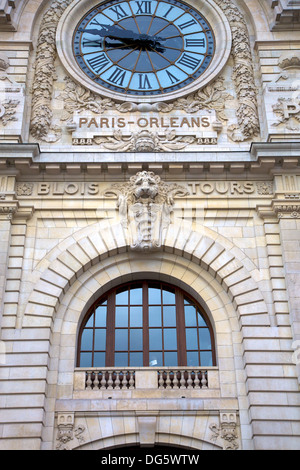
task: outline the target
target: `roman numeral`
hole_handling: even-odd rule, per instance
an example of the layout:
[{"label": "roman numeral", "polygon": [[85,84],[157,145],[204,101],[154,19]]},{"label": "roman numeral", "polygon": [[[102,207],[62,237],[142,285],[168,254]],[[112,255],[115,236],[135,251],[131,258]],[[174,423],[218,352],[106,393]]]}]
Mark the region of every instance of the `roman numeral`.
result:
[{"label": "roman numeral", "polygon": [[108,79],[110,82],[121,87],[123,86],[124,79],[126,75],[126,71],[123,70],[117,67],[116,68],[109,78]]},{"label": "roman numeral", "polygon": [[137,12],[134,14],[140,14],[138,13],[145,14],[152,14],[151,5],[151,1],[140,1],[142,2],[137,1],[136,3],[138,8]]},{"label": "roman numeral", "polygon": [[163,17],[163,18],[167,18],[168,14],[170,13],[173,8],[174,10],[174,6],[171,6],[164,16]]},{"label": "roman numeral", "polygon": [[148,76],[145,74],[139,74],[139,89],[145,90],[146,89],[152,89],[152,87],[149,80]]},{"label": "roman numeral", "polygon": [[90,25],[100,26],[102,28],[101,24],[99,22],[95,17],[91,22]]},{"label": "roman numeral", "polygon": [[124,17],[128,16],[124,9],[123,9],[121,5],[117,5],[117,6],[109,8],[111,10],[117,15],[117,20],[124,18]]},{"label": "roman numeral", "polygon": [[186,47],[205,47],[205,40],[204,38],[202,39],[185,39],[186,43]]},{"label": "roman numeral", "polygon": [[197,23],[195,19],[193,19],[180,25],[179,26],[180,29],[183,30]]},{"label": "roman numeral", "polygon": [[166,72],[172,84],[176,83],[180,80],[172,74],[167,70],[166,71]]},{"label": "roman numeral", "polygon": [[93,69],[97,74],[107,65],[110,63],[110,62],[104,53],[101,54],[91,59],[88,59],[87,61],[88,63]]},{"label": "roman numeral", "polygon": [[87,47],[96,48],[102,47],[102,41],[100,40],[83,40],[83,44],[82,42],[83,47]]},{"label": "roman numeral", "polygon": [[191,69],[194,69],[200,64],[201,60],[199,60],[192,56],[188,54],[184,53],[182,57],[177,62],[177,64],[180,64],[187,67]]}]

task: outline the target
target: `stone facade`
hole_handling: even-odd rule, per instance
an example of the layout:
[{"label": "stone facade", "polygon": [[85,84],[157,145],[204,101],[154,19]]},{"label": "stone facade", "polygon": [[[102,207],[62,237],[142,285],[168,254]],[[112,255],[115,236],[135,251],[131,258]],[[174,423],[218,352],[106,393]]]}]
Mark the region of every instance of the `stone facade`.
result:
[{"label": "stone facade", "polygon": [[[299,2],[252,0],[208,0],[206,14],[221,21],[216,37],[227,36],[229,43],[223,50],[214,77],[200,89],[167,102],[110,99],[79,83],[67,69],[59,39],[78,8],[78,0],[0,2],[0,365],[1,385],[0,449],[22,450],[104,449],[128,445],[169,445],[198,450],[300,450],[300,167]],[[88,309],[103,294],[122,283],[143,278],[165,281],[186,291],[203,307],[214,329],[217,366],[194,369],[178,368],[178,374],[189,379],[174,387],[170,368],[127,368],[121,379],[117,370],[94,370],[77,367],[76,359],[79,328]],[[206,3],[199,0],[198,9]]]}]

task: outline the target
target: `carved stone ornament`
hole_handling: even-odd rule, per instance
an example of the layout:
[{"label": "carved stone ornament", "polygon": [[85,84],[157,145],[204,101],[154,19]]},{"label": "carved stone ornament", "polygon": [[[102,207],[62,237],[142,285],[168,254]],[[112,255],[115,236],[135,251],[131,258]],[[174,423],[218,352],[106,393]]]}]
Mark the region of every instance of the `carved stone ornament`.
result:
[{"label": "carved stone ornament", "polygon": [[0,121],[4,127],[5,126],[9,123],[9,122],[18,120],[15,115],[16,113],[16,109],[20,102],[19,100],[8,99],[0,103]]},{"label": "carved stone ornament", "polygon": [[237,421],[236,414],[231,412],[229,413],[225,413],[221,412],[220,419],[220,427],[215,424],[211,424],[209,427],[212,432],[211,440],[215,443],[219,439],[221,440],[224,450],[237,450],[239,447],[238,441],[237,426]]},{"label": "carved stone ornament", "polygon": [[279,118],[279,120],[271,125],[274,127],[277,127],[283,124],[287,130],[298,132],[300,131],[300,95],[295,98],[279,98],[277,102],[273,107],[273,111]]},{"label": "carved stone ornament", "polygon": [[145,152],[168,151],[181,150],[192,143],[196,143],[197,138],[193,136],[176,136],[175,130],[169,131],[162,137],[156,133],[145,130],[139,132],[133,133],[129,136],[123,136],[122,132],[119,130],[114,132],[113,136],[97,137],[93,139],[94,143],[102,146],[107,149],[117,151],[125,151]]},{"label": "carved stone ornament", "polygon": [[58,442],[56,446],[56,450],[70,450],[71,441],[72,441],[76,438],[79,445],[85,442],[83,435],[82,435],[86,429],[84,425],[75,426],[74,421],[74,413],[63,413],[58,415],[58,431],[56,439]]},{"label": "carved stone ornament", "polygon": [[291,218],[296,219],[300,218],[300,204],[275,204],[274,206],[274,210],[277,215],[279,219],[286,218]]},{"label": "carved stone ornament", "polygon": [[174,184],[163,183],[158,175],[155,175],[153,172],[143,171],[130,178],[129,182],[125,183],[115,183],[109,190],[105,191],[104,196],[108,197],[113,196],[118,196],[117,206],[123,228],[127,231],[130,238],[130,245],[132,250],[137,250],[146,252],[160,249],[164,238],[165,233],[170,223],[170,217],[173,210],[175,196],[183,197],[189,194],[187,190],[181,186]]}]

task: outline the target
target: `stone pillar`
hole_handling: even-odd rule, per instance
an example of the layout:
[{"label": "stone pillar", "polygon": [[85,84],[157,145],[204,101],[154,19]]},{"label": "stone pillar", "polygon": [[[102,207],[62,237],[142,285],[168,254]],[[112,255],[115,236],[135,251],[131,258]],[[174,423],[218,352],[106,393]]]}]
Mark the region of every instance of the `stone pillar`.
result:
[{"label": "stone pillar", "polygon": [[13,216],[17,210],[18,206],[18,203],[15,199],[15,194],[14,190],[15,186],[15,176],[2,176],[0,179],[0,331],[1,331],[4,296],[7,276],[8,260],[11,232],[11,224]]}]

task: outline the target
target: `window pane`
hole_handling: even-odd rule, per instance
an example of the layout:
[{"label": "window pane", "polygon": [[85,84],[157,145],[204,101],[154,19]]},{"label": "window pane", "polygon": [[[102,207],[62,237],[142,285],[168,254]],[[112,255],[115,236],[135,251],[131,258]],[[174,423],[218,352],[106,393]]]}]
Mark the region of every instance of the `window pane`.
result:
[{"label": "window pane", "polygon": [[163,304],[175,304],[175,294],[172,290],[172,292],[165,290],[163,290]]},{"label": "window pane", "polygon": [[128,354],[126,353],[115,353],[115,367],[128,367]]},{"label": "window pane", "polygon": [[142,305],[143,303],[143,293],[142,288],[134,288],[130,290],[130,304],[133,305]]},{"label": "window pane", "polygon": [[162,350],[162,330],[160,329],[150,329],[149,332],[149,349],[152,350]]},{"label": "window pane", "polygon": [[186,328],[186,340],[187,350],[198,350],[198,346],[197,329],[195,328]]},{"label": "window pane", "polygon": [[141,352],[137,353],[130,353],[130,367],[143,367],[143,353]]},{"label": "window pane", "polygon": [[106,348],[106,331],[105,329],[101,329],[97,330],[96,328],[95,333],[95,340],[94,349],[97,350],[103,350],[103,352]]},{"label": "window pane", "polygon": [[212,356],[212,352],[201,352],[200,355],[201,362],[201,366],[205,366],[209,367],[213,365]]},{"label": "window pane", "polygon": [[131,330],[130,331],[130,351],[142,351],[143,349],[143,331],[140,329],[133,329]]},{"label": "window pane", "polygon": [[197,314],[196,310],[194,306],[185,306],[185,318],[186,326],[197,326],[197,321],[196,314]]},{"label": "window pane", "polygon": [[199,331],[199,336],[200,348],[201,350],[206,349],[211,349],[211,345],[210,332],[208,328],[200,328]]},{"label": "window pane", "polygon": [[164,366],[166,366],[177,367],[178,365],[177,352],[166,352],[164,355]]},{"label": "window pane", "polygon": [[125,291],[117,294],[116,295],[116,305],[127,305],[129,304],[128,297],[128,290]]},{"label": "window pane", "polygon": [[149,287],[148,294],[149,297],[148,298],[149,304],[161,304],[161,292],[160,288]]},{"label": "window pane", "polygon": [[93,346],[93,329],[84,329],[82,333],[81,342],[81,350],[92,350]]},{"label": "window pane", "polygon": [[165,329],[164,332],[164,350],[177,350],[177,333],[176,329]]},{"label": "window pane", "polygon": [[130,307],[130,326],[133,327],[142,327],[143,325],[143,311],[142,307]]},{"label": "window pane", "polygon": [[163,366],[163,363],[162,352],[150,352],[149,355],[149,366],[154,367],[158,367]]},{"label": "window pane", "polygon": [[85,328],[87,327],[91,327],[92,329],[93,325],[94,315],[93,313],[88,320],[85,326]]},{"label": "window pane", "polygon": [[105,367],[105,352],[97,352],[95,353],[94,354],[94,367]]},{"label": "window pane", "polygon": [[163,316],[164,326],[176,326],[176,307],[174,306],[164,306],[163,309]]},{"label": "window pane", "polygon": [[128,325],[128,307],[116,307],[115,325],[117,327],[127,327]]},{"label": "window pane", "polygon": [[128,351],[128,330],[126,329],[116,329],[115,332],[115,350],[118,351]]},{"label": "window pane", "polygon": [[80,367],[92,367],[92,354],[91,352],[89,353],[81,353],[80,356]]},{"label": "window pane", "polygon": [[159,306],[153,307],[155,306],[150,306],[149,309],[149,326],[151,327],[155,327],[155,326],[159,327],[162,326],[161,311],[161,307]]},{"label": "window pane", "polygon": [[95,327],[105,327],[106,325],[107,307],[105,306],[101,306],[97,308],[95,314]]},{"label": "window pane", "polygon": [[198,352],[187,352],[187,366],[199,366],[199,356]]},{"label": "window pane", "polygon": [[207,325],[204,319],[200,313],[198,311],[198,325],[201,327],[206,327]]}]

